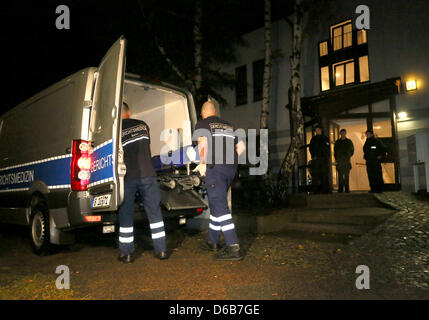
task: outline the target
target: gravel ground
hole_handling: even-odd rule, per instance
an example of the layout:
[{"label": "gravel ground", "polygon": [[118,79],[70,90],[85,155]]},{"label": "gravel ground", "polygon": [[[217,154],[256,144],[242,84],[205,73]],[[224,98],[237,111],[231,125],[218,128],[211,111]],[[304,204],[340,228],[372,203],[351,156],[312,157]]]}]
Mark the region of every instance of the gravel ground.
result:
[{"label": "gravel ground", "polygon": [[[182,229],[168,232],[168,246],[172,252],[170,259],[161,262],[152,256],[151,242],[145,227],[137,224],[137,259],[133,265],[124,265],[115,260],[119,251],[115,248],[116,239],[112,236],[103,236],[96,230],[88,230],[81,232],[75,245],[61,248],[57,252],[47,256],[39,257],[31,253],[27,232],[22,229],[3,226],[0,230],[0,299],[231,299],[429,299],[428,280],[428,251],[427,240],[429,204],[404,193],[386,193],[381,196],[384,201],[396,201],[405,207],[381,225],[361,238],[341,237],[328,234],[310,234],[296,233],[259,235],[247,233],[238,235],[246,258],[239,262],[219,262],[212,260],[211,253],[199,251],[199,245],[205,238],[205,234],[192,232]],[[71,287],[68,291],[55,289],[55,270],[58,265],[67,265],[71,272]],[[370,271],[370,290],[358,290],[355,285],[357,265],[367,265]]]}]

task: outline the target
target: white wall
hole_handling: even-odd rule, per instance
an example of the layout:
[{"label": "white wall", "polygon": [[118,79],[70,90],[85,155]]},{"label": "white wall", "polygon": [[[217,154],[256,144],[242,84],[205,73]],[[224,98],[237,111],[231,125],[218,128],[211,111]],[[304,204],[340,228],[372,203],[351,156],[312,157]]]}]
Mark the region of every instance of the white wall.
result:
[{"label": "white wall", "polygon": [[[284,56],[274,60],[272,70],[271,93],[269,124],[270,148],[275,170],[285,155],[288,146],[290,142],[289,121],[289,112],[285,107],[288,102],[288,93],[290,73],[290,66],[288,58],[290,55],[290,44],[291,40],[290,29],[285,20],[273,22],[272,29],[273,51],[279,52]],[[264,30],[261,28],[245,35],[244,39],[246,46],[237,48],[236,54],[237,60],[236,64],[224,66],[223,70],[231,74],[235,74],[235,68],[245,64],[247,67],[247,105],[235,106],[235,91],[229,89],[223,90],[223,95],[228,102],[228,105],[223,107],[221,111],[222,118],[232,123],[235,128],[252,129],[260,129],[260,123],[261,101],[253,102],[253,62],[257,61],[264,58]]]},{"label": "white wall", "polygon": [[[400,76],[403,82],[410,79],[416,79],[418,83],[418,91],[397,95],[397,112],[406,111],[409,115],[409,120],[398,123],[399,137],[403,139],[417,131],[429,131],[429,21],[428,17],[429,1],[423,0],[367,0],[363,2],[359,0],[332,0],[330,12],[323,13],[322,23],[309,30],[311,37],[306,37],[303,46],[301,70],[304,76],[302,86],[303,96],[312,96],[320,94],[318,55],[318,42],[329,38],[329,26],[344,20],[357,17],[355,10],[358,5],[365,4],[370,8],[370,29],[368,33],[369,62],[370,66],[370,81],[373,83]],[[273,23],[273,50],[280,49],[284,57],[275,61],[273,65],[272,92],[270,122],[270,144],[276,145],[270,149],[274,151],[273,158],[283,158],[290,140],[289,135],[289,112],[284,108],[288,101],[287,93],[289,86],[290,68],[289,61],[291,42],[290,28],[284,19]],[[222,108],[222,116],[237,127],[246,128],[259,128],[260,110],[261,101],[253,103],[253,91],[252,62],[264,58],[263,27],[243,36],[248,46],[237,48],[237,64],[224,66],[224,70],[234,75],[236,67],[247,64],[248,104],[236,107],[234,90],[224,90],[224,96],[228,102],[228,106]],[[402,150],[405,143],[401,142]],[[406,167],[405,162],[402,167]]]}]

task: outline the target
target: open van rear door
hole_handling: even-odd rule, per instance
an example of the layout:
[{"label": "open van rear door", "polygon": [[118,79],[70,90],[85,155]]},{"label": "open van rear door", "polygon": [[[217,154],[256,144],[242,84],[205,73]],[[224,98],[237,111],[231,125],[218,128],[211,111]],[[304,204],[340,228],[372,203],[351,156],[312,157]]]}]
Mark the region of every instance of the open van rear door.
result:
[{"label": "open van rear door", "polygon": [[123,160],[123,152],[121,142],[121,110],[125,68],[125,53],[126,41],[123,36],[116,41],[103,58],[97,70],[90,127],[90,139],[93,144],[91,156],[92,161],[90,183],[88,187],[91,197],[91,207],[93,211],[116,211],[123,201],[123,183],[125,172],[125,166]]}]

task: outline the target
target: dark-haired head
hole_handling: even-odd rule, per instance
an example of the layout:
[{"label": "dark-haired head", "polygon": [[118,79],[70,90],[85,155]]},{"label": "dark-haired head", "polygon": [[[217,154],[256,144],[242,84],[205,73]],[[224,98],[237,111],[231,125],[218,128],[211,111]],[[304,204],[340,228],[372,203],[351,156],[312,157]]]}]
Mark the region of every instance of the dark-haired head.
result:
[{"label": "dark-haired head", "polygon": [[123,102],[122,105],[122,119],[127,119],[131,117],[131,111],[127,103],[125,102]]}]

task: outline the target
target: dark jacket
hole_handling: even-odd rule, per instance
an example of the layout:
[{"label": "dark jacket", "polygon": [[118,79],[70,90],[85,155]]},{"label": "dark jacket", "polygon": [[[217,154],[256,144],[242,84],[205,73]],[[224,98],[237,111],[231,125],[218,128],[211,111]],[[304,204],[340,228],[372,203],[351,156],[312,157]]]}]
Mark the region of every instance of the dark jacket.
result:
[{"label": "dark jacket", "polygon": [[334,156],[337,163],[337,167],[340,169],[344,168],[345,169],[351,169],[351,164],[350,159],[351,157],[354,153],[354,146],[351,140],[347,138],[343,139],[339,138],[335,143],[334,148]]},{"label": "dark jacket", "polygon": [[[208,148],[207,163],[211,168],[216,164],[223,164],[238,167],[238,155],[234,146],[238,143],[238,139],[235,135],[233,126],[228,122],[216,116],[211,116],[197,122],[194,130],[205,129],[208,139]],[[220,152],[221,150],[222,154],[216,156],[216,152]],[[231,139],[233,143],[229,143]]]},{"label": "dark jacket", "polygon": [[317,135],[313,136],[310,142],[309,147],[312,160],[321,159],[329,159],[330,153],[330,142],[328,138],[322,134],[321,135]]},{"label": "dark jacket", "polygon": [[150,144],[150,130],[148,125],[143,121],[135,119],[124,119],[122,122],[122,144],[124,152],[124,159],[127,169],[125,179],[136,179],[156,176],[151,157]]},{"label": "dark jacket", "polygon": [[386,155],[386,151],[387,152],[386,148],[382,142],[378,139],[374,137],[370,138],[367,138],[367,139],[363,147],[364,155],[364,159],[368,162],[374,162],[383,160],[378,158],[380,155],[383,159]]}]

